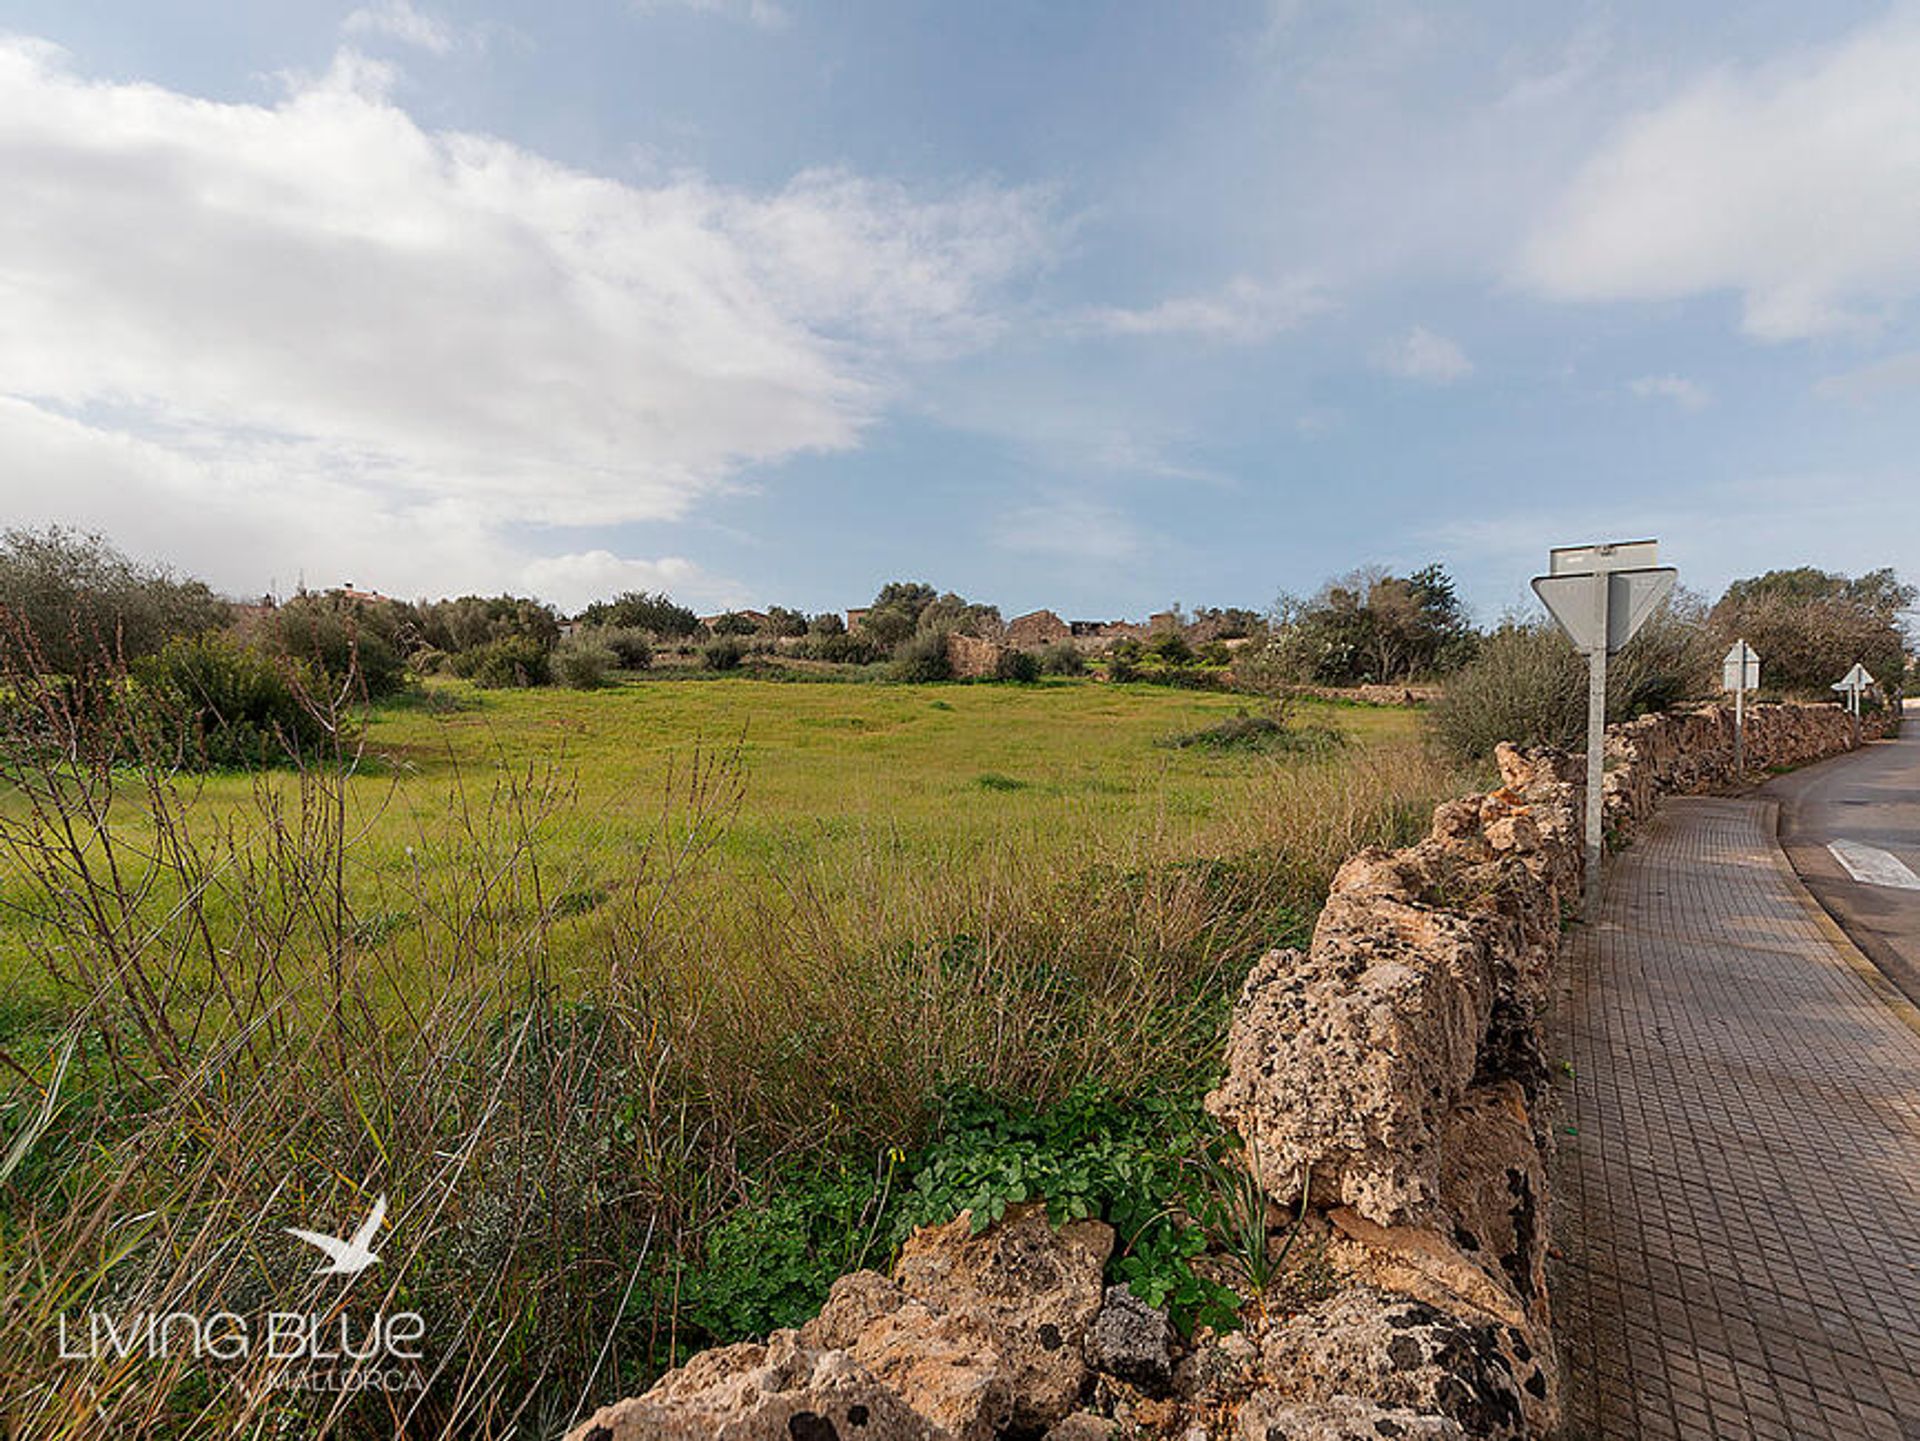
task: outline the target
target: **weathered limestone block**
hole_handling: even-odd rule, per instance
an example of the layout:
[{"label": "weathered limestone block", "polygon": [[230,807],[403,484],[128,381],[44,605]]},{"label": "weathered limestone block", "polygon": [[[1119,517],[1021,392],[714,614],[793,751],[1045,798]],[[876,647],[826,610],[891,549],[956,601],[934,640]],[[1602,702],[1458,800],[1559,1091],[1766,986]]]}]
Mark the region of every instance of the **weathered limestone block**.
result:
[{"label": "weathered limestone block", "polygon": [[1167,1313],[1135,1297],[1127,1283],[1109,1287],[1088,1339],[1087,1358],[1092,1366],[1149,1394],[1163,1394],[1171,1382],[1173,1363],[1173,1331]]},{"label": "weathered limestone block", "polygon": [[1428,1304],[1355,1285],[1266,1335],[1262,1343],[1266,1370],[1274,1383],[1266,1394],[1271,1400],[1324,1401],[1338,1396],[1367,1398],[1379,1405],[1449,1418],[1468,1436],[1493,1441],[1520,1441],[1549,1434],[1557,1419],[1549,1379],[1532,1347],[1518,1329],[1494,1323],[1472,1324]]},{"label": "weathered limestone block", "polygon": [[1056,1230],[1048,1223],[1044,1205],[1011,1208],[1001,1222],[974,1237],[967,1212],[945,1226],[920,1228],[904,1245],[895,1277],[903,1292],[939,1314],[968,1317],[979,1322],[1001,1359],[1012,1392],[1011,1427],[1038,1430],[1071,1412],[1088,1371],[1082,1350],[1103,1298],[1103,1269],[1115,1243],[1113,1229],[1097,1221],[1073,1222]]},{"label": "weathered limestone block", "polygon": [[1546,1176],[1541,1144],[1518,1083],[1504,1082],[1474,1089],[1449,1115],[1440,1132],[1440,1218],[1431,1225],[1379,1226],[1345,1207],[1331,1213],[1335,1234],[1326,1247],[1329,1263],[1351,1281],[1420,1300],[1473,1326],[1495,1323],[1516,1332],[1536,1361],[1546,1389],[1538,1399],[1555,1406],[1557,1383],[1546,1280]]},{"label": "weathered limestone block", "polygon": [[1010,1420],[1013,1409],[1013,1383],[986,1324],[971,1314],[939,1314],[875,1271],[861,1271],[837,1279],[820,1314],[799,1330],[802,1344],[845,1350],[853,1360],[900,1395],[912,1409],[960,1441],[990,1441]]},{"label": "weathered limestone block", "polygon": [[841,1351],[804,1346],[794,1331],[779,1331],[764,1346],[748,1343],[706,1351],[666,1376],[644,1395],[605,1407],[569,1434],[568,1441],[830,1441],[861,1436],[899,1438],[903,1441],[950,1441],[951,1434],[913,1411],[902,1398]]},{"label": "weathered limestone block", "polygon": [[1458,1424],[1445,1416],[1418,1413],[1401,1407],[1385,1407],[1361,1398],[1341,1396],[1310,1402],[1289,1401],[1267,1392],[1252,1397],[1238,1414],[1235,1434],[1239,1441],[1379,1441],[1389,1437],[1399,1441],[1469,1441]]},{"label": "weathered limestone block", "polygon": [[1309,1170],[1316,1202],[1349,1205],[1384,1224],[1430,1209],[1438,1180],[1433,1144],[1436,1125],[1474,1077],[1496,997],[1495,963],[1486,930],[1465,917],[1401,902],[1382,891],[1333,894],[1320,920],[1311,952],[1275,951],[1255,964],[1236,1007],[1228,1038],[1226,1079],[1207,1099],[1207,1110],[1245,1136],[1263,1187],[1279,1202],[1292,1200]]}]

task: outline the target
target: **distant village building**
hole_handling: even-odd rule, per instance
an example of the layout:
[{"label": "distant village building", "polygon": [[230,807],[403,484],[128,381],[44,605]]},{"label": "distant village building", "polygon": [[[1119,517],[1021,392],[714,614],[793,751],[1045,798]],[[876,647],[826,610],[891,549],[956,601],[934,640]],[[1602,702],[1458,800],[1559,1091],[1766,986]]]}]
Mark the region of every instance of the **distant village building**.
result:
[{"label": "distant village building", "polygon": [[849,608],[845,613],[848,630],[853,631],[860,629],[870,611],[871,607]]},{"label": "distant village building", "polygon": [[1018,649],[1036,649],[1071,640],[1074,630],[1053,611],[1042,609],[1019,616],[1006,624],[1006,639],[1008,644]]},{"label": "distant village building", "polygon": [[1177,611],[1165,611],[1151,614],[1148,623],[1149,633],[1156,635],[1181,632],[1184,628],[1183,619]]}]

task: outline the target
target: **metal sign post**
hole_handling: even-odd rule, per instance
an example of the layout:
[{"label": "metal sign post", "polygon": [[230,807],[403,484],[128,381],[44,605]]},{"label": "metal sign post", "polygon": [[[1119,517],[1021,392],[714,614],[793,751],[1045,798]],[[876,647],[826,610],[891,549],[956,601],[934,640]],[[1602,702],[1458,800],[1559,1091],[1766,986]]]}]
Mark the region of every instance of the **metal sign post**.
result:
[{"label": "metal sign post", "polygon": [[1723,689],[1733,691],[1735,698],[1734,771],[1736,777],[1744,776],[1744,696],[1748,690],[1758,688],[1760,680],[1760,657],[1744,639],[1739,639],[1723,659]]},{"label": "metal sign post", "polygon": [[1842,679],[1830,688],[1843,693],[1845,706],[1852,719],[1852,744],[1857,747],[1860,742],[1861,697],[1864,691],[1875,684],[1874,678],[1865,670],[1863,665],[1857,662]]},{"label": "metal sign post", "polygon": [[1673,589],[1678,574],[1674,568],[1657,566],[1657,540],[1556,548],[1550,551],[1549,575],[1533,578],[1532,587],[1578,650],[1589,659],[1589,678],[1585,824],[1585,915],[1590,922],[1597,916],[1603,840],[1605,707],[1608,656],[1620,650]]}]

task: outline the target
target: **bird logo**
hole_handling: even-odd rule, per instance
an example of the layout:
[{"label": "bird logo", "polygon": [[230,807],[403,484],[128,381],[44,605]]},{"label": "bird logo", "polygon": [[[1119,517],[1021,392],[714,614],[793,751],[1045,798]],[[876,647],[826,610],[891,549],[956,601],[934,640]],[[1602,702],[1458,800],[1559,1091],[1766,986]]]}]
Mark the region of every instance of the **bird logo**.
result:
[{"label": "bird logo", "polygon": [[387,1198],[383,1193],[377,1199],[370,1213],[349,1239],[344,1240],[331,1236],[293,1227],[283,1228],[291,1235],[323,1252],[328,1258],[328,1263],[316,1269],[315,1275],[339,1274],[353,1277],[382,1259],[370,1249],[371,1243],[384,1220],[387,1208]]}]

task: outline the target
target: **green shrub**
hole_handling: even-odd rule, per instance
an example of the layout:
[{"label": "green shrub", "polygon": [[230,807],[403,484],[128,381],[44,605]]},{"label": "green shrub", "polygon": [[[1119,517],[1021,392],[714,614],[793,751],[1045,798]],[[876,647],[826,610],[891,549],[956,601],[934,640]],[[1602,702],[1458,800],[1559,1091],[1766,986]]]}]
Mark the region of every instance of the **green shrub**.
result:
[{"label": "green shrub", "polygon": [[[1510,619],[1483,640],[1477,659],[1451,676],[1440,700],[1429,710],[1430,724],[1445,749],[1466,759],[1488,756],[1499,741],[1578,748],[1585,743],[1589,665],[1551,621]],[[1703,697],[1712,682],[1712,643],[1695,605],[1682,596],[1680,603],[1657,610],[1630,644],[1609,661],[1607,709],[1609,723]]]},{"label": "green shrub", "polygon": [[416,651],[408,658],[408,664],[415,673],[423,676],[450,673],[452,656],[446,651],[430,646]]},{"label": "green shrub", "polygon": [[158,654],[135,663],[134,676],[148,721],[176,748],[180,763],[190,768],[255,768],[322,751],[330,732],[311,702],[312,678],[294,667],[217,632],[169,641]]},{"label": "green shrub", "polygon": [[1010,649],[1001,653],[997,659],[994,678],[998,681],[1022,683],[1033,683],[1039,679],[1041,672],[1040,661],[1032,654],[1018,649]]},{"label": "green shrub", "polygon": [[452,652],[471,651],[506,638],[527,637],[550,649],[560,637],[559,618],[549,604],[533,599],[503,594],[495,596],[470,595],[411,606],[413,626],[421,643]]},{"label": "green shrub", "polygon": [[[129,661],[158,652],[171,637],[198,634],[227,625],[233,608],[199,581],[183,579],[164,567],[134,562],[99,535],[51,526],[44,530],[8,529],[0,533],[0,663],[70,675],[116,658]],[[24,640],[31,654],[11,657],[9,651]]]},{"label": "green shrub", "polygon": [[578,642],[605,648],[612,654],[614,665],[621,669],[642,670],[651,666],[654,656],[654,648],[647,633],[638,627],[624,626],[582,627],[573,637]]},{"label": "green shrub", "polygon": [[553,654],[554,669],[561,684],[575,690],[593,690],[605,684],[607,672],[614,667],[616,657],[610,648],[595,643],[562,643]]},{"label": "green shrub", "polygon": [[455,656],[453,664],[455,673],[472,680],[480,687],[493,689],[531,688],[549,685],[552,680],[551,651],[537,639],[527,636],[508,636]]},{"label": "green shrub", "polygon": [[1191,663],[1194,659],[1194,652],[1180,631],[1169,631],[1150,640],[1145,648],[1147,653],[1170,666],[1179,666]]},{"label": "green shrub", "polygon": [[1082,676],[1087,668],[1085,656],[1077,647],[1067,642],[1060,642],[1045,648],[1038,653],[1038,663],[1043,674],[1063,676]]},{"label": "green shrub", "polygon": [[626,592],[609,601],[594,602],[581,612],[578,619],[586,625],[638,629],[658,638],[681,638],[693,636],[699,629],[699,621],[693,611],[676,603],[666,593]]},{"label": "green shrub", "polygon": [[870,664],[886,658],[884,650],[864,634],[847,633],[844,628],[838,631],[828,630],[814,632],[793,651],[794,655],[830,663],[849,664]]},{"label": "green shrub", "polygon": [[406,614],[397,603],[383,600],[370,601],[336,592],[298,594],[269,612],[257,625],[268,649],[291,660],[304,663],[336,688],[352,682],[373,700],[396,693],[405,685],[402,632]]},{"label": "green shrub", "polygon": [[912,683],[932,683],[951,679],[952,673],[947,651],[947,633],[943,631],[926,631],[911,636],[896,647],[893,654],[892,679]]},{"label": "green shrub", "polygon": [[1328,726],[1297,726],[1283,704],[1256,715],[1243,710],[1234,716],[1204,727],[1170,737],[1160,744],[1177,749],[1199,748],[1219,752],[1229,751],[1323,753],[1337,748],[1346,742],[1342,733]]},{"label": "green shrub", "polygon": [[708,669],[720,672],[730,671],[738,669],[747,653],[747,647],[743,641],[733,636],[721,636],[704,645],[700,651],[702,664]]}]

